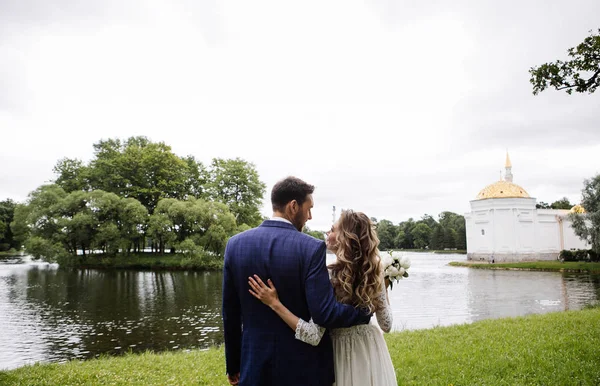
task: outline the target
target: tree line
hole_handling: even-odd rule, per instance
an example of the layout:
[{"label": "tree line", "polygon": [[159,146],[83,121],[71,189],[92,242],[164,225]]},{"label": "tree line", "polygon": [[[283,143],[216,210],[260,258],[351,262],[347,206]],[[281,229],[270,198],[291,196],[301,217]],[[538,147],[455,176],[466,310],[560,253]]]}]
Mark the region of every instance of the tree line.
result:
[{"label": "tree line", "polygon": [[258,225],[263,220],[260,209],[266,186],[260,179],[255,166],[241,159],[215,159],[206,167],[192,156],[179,157],[163,142],[154,143],[145,137],[132,137],[124,141],[117,139],[102,140],[94,145],[94,156],[87,164],[77,159],[62,158],[53,169],[57,176],[54,183],[41,186],[29,194],[24,204],[4,203],[0,209],[0,235],[5,228],[2,207],[12,205],[13,218],[8,220],[13,249],[23,244],[32,256],[67,262],[75,262],[91,252],[107,256],[140,252],[149,247],[156,252],[193,251],[198,254],[206,253],[216,256],[222,255],[227,239],[234,234]]},{"label": "tree line", "polygon": [[464,216],[447,211],[438,214],[438,220],[434,219],[432,216],[425,214],[420,220],[416,221],[412,218],[397,225],[388,220],[382,220],[372,219],[376,224],[378,236],[380,240],[380,249],[421,249],[438,250],[449,249],[466,250],[466,232]]}]

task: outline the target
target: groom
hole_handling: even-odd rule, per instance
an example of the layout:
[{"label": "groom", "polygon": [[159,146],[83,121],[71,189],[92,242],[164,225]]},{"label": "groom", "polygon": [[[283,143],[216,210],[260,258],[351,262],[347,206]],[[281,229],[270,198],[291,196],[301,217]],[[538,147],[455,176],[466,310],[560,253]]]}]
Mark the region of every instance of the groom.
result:
[{"label": "groom", "polygon": [[315,347],[296,339],[292,330],[268,307],[252,296],[249,292],[248,278],[255,273],[264,279],[270,278],[277,288],[280,299],[292,313],[307,321],[312,317],[315,323],[327,328],[349,327],[353,325],[368,323],[370,317],[351,306],[337,303],[330,283],[325,261],[326,255],[325,243],[301,232],[307,220],[311,219],[314,186],[294,177],[288,177],[276,183],[271,192],[273,219],[265,221],[258,227],[230,238],[225,251],[222,312],[223,316],[227,373],[230,384],[243,386],[254,385],[330,385],[334,382],[333,351],[330,336],[325,334],[319,345]]}]

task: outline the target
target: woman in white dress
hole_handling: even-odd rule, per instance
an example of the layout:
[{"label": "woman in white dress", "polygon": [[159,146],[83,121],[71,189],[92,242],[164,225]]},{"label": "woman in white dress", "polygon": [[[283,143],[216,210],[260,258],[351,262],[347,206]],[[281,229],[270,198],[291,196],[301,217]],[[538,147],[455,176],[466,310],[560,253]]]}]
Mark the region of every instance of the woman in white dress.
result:
[{"label": "woman in white dress", "polygon": [[[333,346],[336,386],[378,386],[397,385],[395,373],[387,347],[381,331],[390,332],[392,324],[392,316],[387,295],[387,282],[384,278],[377,247],[379,243],[373,224],[364,213],[345,210],[327,235],[327,248],[336,254],[337,260],[328,266],[333,287],[338,301],[367,309],[376,315],[379,326],[372,324],[330,330]],[[258,299],[275,311],[295,332],[295,338],[312,345],[318,345],[326,330],[310,321],[305,321],[290,312],[279,300],[276,289],[270,279],[265,283],[255,274],[253,278],[249,278],[250,292]]]}]

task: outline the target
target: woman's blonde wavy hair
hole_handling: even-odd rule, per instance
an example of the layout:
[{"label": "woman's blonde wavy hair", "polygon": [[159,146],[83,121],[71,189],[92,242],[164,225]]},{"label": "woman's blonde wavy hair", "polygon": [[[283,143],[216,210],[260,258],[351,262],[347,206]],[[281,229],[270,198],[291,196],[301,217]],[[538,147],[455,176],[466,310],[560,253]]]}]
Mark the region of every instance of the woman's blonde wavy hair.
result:
[{"label": "woman's blonde wavy hair", "polygon": [[378,251],[379,240],[376,233],[374,225],[364,213],[345,210],[341,214],[336,231],[336,244],[331,246],[337,257],[337,261],[327,266],[331,271],[331,280],[337,298],[340,302],[360,308],[367,308],[371,313],[383,307],[378,296],[383,285],[383,281],[380,258]]}]

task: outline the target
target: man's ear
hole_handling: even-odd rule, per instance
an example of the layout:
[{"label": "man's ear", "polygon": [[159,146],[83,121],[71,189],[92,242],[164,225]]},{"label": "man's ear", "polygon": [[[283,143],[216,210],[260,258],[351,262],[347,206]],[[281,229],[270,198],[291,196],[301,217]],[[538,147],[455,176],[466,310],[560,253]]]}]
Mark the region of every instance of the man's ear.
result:
[{"label": "man's ear", "polygon": [[290,208],[293,214],[297,213],[299,209],[299,206],[297,201],[296,200],[292,200],[290,203]]}]

